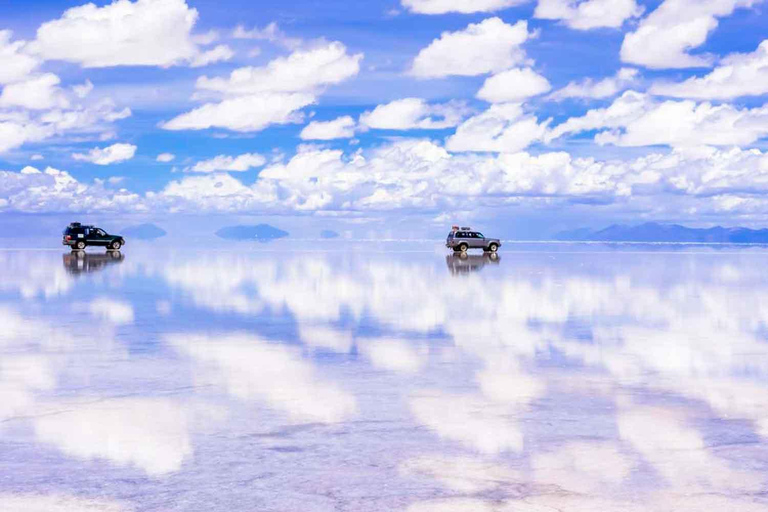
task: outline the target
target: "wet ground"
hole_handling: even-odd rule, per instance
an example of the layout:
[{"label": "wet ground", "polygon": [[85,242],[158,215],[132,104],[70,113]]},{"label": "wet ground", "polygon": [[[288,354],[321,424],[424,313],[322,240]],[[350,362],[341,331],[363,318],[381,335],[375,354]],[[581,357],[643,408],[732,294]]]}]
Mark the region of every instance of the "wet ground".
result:
[{"label": "wet ground", "polygon": [[477,253],[464,258],[447,253],[439,245],[307,244],[303,247],[279,243],[205,250],[128,247],[122,252],[4,249],[0,257],[0,510],[60,512],[125,511],[459,511],[765,511],[768,507],[768,252],[761,248],[579,245],[506,245],[497,258]]}]

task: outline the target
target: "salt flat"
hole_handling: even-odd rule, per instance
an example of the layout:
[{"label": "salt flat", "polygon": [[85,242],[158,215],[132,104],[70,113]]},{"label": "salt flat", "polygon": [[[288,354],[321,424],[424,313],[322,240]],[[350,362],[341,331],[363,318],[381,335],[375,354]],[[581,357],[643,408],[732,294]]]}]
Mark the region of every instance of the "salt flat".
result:
[{"label": "salt flat", "polygon": [[128,245],[120,256],[89,249],[85,255],[59,250],[6,249],[0,252],[0,498],[3,510],[89,511],[611,511],[768,510],[768,274],[768,250],[757,247],[669,247],[562,244],[506,245],[497,258],[477,253],[462,259],[433,244],[310,242],[185,248]]}]

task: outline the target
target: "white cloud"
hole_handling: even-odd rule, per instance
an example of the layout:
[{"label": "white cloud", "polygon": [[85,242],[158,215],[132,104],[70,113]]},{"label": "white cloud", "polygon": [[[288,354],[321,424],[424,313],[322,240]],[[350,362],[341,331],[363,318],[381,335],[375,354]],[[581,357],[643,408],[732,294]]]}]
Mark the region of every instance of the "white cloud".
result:
[{"label": "white cloud", "polygon": [[228,78],[216,78],[200,77],[197,82],[197,87],[202,90],[214,91],[229,95],[246,95],[270,92],[313,92],[322,87],[340,83],[356,75],[359,71],[362,54],[349,55],[345,46],[338,42],[333,42],[312,49],[296,51],[289,56],[276,58],[263,67],[245,67],[234,70]]},{"label": "white cloud", "polygon": [[465,14],[481,12],[491,12],[505,9],[520,4],[524,3],[528,0],[473,0],[469,1],[465,0],[401,0],[403,7],[413,12],[423,14],[443,14],[451,12],[463,13]]},{"label": "white cloud", "polygon": [[275,59],[263,67],[245,67],[234,70],[228,78],[218,78],[199,77],[197,87],[204,92],[224,95],[224,99],[218,103],[208,103],[164,123],[162,127],[169,130],[224,128],[236,131],[259,131],[273,124],[284,124],[300,122],[304,116],[299,110],[316,102],[324,87],[342,82],[357,74],[362,54],[348,55],[344,44],[332,42],[311,49],[296,51],[289,56]]},{"label": "white cloud", "polygon": [[284,47],[290,50],[294,50],[301,46],[303,42],[301,39],[288,37],[279,27],[277,23],[273,22],[263,29],[255,28],[247,31],[242,25],[237,26],[231,35],[235,39],[260,40],[265,40]]},{"label": "white cloud", "polygon": [[146,204],[142,203],[141,196],[124,190],[111,190],[98,183],[87,185],[76,180],[69,173],[49,167],[42,172],[32,167],[27,167],[20,172],[10,172],[0,171],[0,210],[5,211],[32,212],[75,212],[98,211],[146,211]]},{"label": "white cloud", "polygon": [[562,100],[568,98],[580,98],[603,99],[612,97],[636,82],[639,74],[638,70],[631,68],[623,68],[618,71],[616,75],[597,81],[589,78],[579,81],[573,81],[569,83],[563,88],[550,95],[550,99],[557,100]]},{"label": "white cloud", "polygon": [[755,52],[746,54],[733,54],[723,59],[713,71],[704,77],[693,77],[679,83],[656,82],[649,91],[653,94],[684,98],[709,99],[732,99],[745,96],[759,96],[768,93],[768,40],[764,40],[759,46]]},{"label": "white cloud", "polygon": [[324,122],[322,121],[314,121],[310,123],[304,128],[300,134],[300,138],[304,140],[325,140],[346,139],[354,137],[356,125],[355,120],[350,116],[343,116],[331,121]]},{"label": "white cloud", "polygon": [[618,98],[607,108],[588,111],[584,116],[570,119],[553,129],[547,138],[552,139],[565,135],[603,129],[594,139],[601,144],[611,144],[619,146],[638,146],[665,145],[679,147],[749,145],[768,134],[768,106],[752,109],[746,108],[740,109],[729,104],[717,105],[692,101],[659,101],[648,95],[632,91],[628,91]]},{"label": "white cloud", "polygon": [[513,25],[506,24],[500,18],[494,17],[477,24],[470,24],[466,29],[456,32],[446,32],[428,46],[420,51],[413,63],[411,73],[418,78],[435,78],[453,75],[464,76],[475,76],[504,70],[521,63],[526,59],[526,54],[520,46],[530,38],[526,21],[520,21]]},{"label": "white cloud", "polygon": [[133,158],[137,149],[137,146],[125,143],[119,143],[103,148],[94,148],[86,154],[76,153],[71,156],[76,160],[90,162],[98,165],[106,165],[123,162]]},{"label": "white cloud", "polygon": [[190,168],[185,169],[186,172],[209,173],[220,171],[229,171],[242,172],[247,171],[253,168],[262,166],[266,163],[266,159],[262,155],[254,153],[249,153],[240,155],[236,157],[220,155],[208,160],[200,161]]},{"label": "white cloud", "polygon": [[175,158],[175,155],[171,153],[162,153],[157,156],[156,160],[157,162],[166,163],[172,162]]},{"label": "white cloud", "polygon": [[65,108],[70,105],[63,92],[58,86],[60,82],[59,77],[51,73],[28,77],[23,81],[6,85],[0,95],[0,107],[20,107],[35,110],[45,110],[55,108]]},{"label": "white cloud", "polygon": [[648,16],[642,20],[636,31],[626,34],[621,50],[622,61],[655,69],[710,67],[713,60],[710,55],[693,55],[688,52],[705,43],[710,33],[716,29],[719,23],[718,18],[729,16],[738,8],[750,7],[763,1],[761,0],[711,0],[700,2],[694,2],[687,0],[666,0]]},{"label": "white cloud", "polygon": [[180,115],[162,125],[165,130],[196,130],[212,128],[223,128],[240,132],[259,131],[273,124],[285,124],[302,122],[303,116],[299,110],[316,102],[315,95],[304,93],[265,93],[256,95],[245,96],[226,99],[219,103],[208,103],[189,112]]},{"label": "white cloud", "polygon": [[586,30],[605,27],[612,28],[620,28],[627,19],[638,17],[643,13],[643,8],[638,5],[635,0],[539,0],[533,17],[541,19],[561,20],[570,28],[581,30]]},{"label": "white cloud", "polygon": [[458,152],[472,151],[485,152],[517,152],[527,147],[534,142],[542,140],[546,133],[549,122],[540,124],[535,116],[525,113],[520,104],[510,103],[493,105],[486,111],[468,119],[458,127],[455,134],[448,138],[445,146],[449,151]]},{"label": "white cloud", "polygon": [[93,91],[94,87],[93,83],[89,80],[86,80],[84,84],[76,85],[72,86],[72,90],[77,97],[81,99],[85,98]]},{"label": "white cloud", "polygon": [[440,104],[429,104],[421,98],[405,98],[386,104],[377,106],[373,111],[362,114],[360,118],[360,124],[368,128],[394,130],[429,129],[441,129],[456,126],[463,120],[470,111],[465,103],[456,101]]},{"label": "white cloud", "polygon": [[[538,154],[502,152],[498,155],[452,154],[432,142],[421,140],[400,140],[366,152],[356,151],[348,156],[339,151],[306,146],[287,162],[275,163],[262,170],[255,182],[249,185],[226,173],[215,173],[184,177],[161,190],[141,196],[123,189],[111,190],[101,183],[83,184],[61,170],[25,168],[23,172],[0,172],[0,211],[35,212],[63,211],[80,212],[122,212],[126,211],[240,213],[271,214],[329,211],[333,212],[446,211],[524,203],[539,208],[559,208],[568,203],[597,202],[622,208],[647,211],[663,216],[688,216],[692,210],[698,216],[767,218],[768,156],[758,150],[722,149],[677,149],[625,161],[574,157],[563,151]],[[546,206],[538,201],[546,197]]]},{"label": "white cloud", "polygon": [[170,66],[194,60],[200,52],[191,35],[191,31],[198,17],[197,11],[189,7],[184,0],[116,0],[110,4],[100,7],[92,3],[68,9],[60,18],[44,23],[38,28],[36,40],[30,44],[30,50],[46,60],[60,60],[77,63],[85,67],[104,67],[130,65]]},{"label": "white cloud", "polygon": [[209,30],[208,32],[194,35],[191,39],[197,44],[205,46],[212,44],[220,39],[219,31],[213,30]]},{"label": "white cloud", "polygon": [[6,84],[21,81],[25,79],[37,68],[40,63],[38,59],[24,52],[27,43],[20,41],[11,42],[12,32],[7,30],[0,30],[0,62],[2,62],[2,66],[0,66],[0,84]]},{"label": "white cloud", "polygon": [[488,78],[477,95],[478,98],[492,103],[500,103],[521,102],[531,97],[543,94],[551,90],[551,85],[547,79],[529,68],[514,68],[502,72]]},{"label": "white cloud", "polygon": [[235,54],[233,50],[228,45],[219,45],[212,49],[198,54],[194,57],[190,63],[191,67],[202,67],[213,63],[230,60]]}]

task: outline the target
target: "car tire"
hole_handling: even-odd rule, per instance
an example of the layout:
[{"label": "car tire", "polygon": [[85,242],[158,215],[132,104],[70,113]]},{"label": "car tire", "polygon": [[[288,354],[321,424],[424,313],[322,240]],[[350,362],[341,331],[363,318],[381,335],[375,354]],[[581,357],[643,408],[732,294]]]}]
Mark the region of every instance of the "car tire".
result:
[{"label": "car tire", "polygon": [[75,247],[76,249],[81,251],[85,249],[86,245],[85,242],[81,241],[78,241],[75,245]]},{"label": "car tire", "polygon": [[469,247],[467,244],[463,243],[461,245],[460,243],[459,250],[461,252],[465,252],[467,251]]},{"label": "car tire", "polygon": [[490,244],[488,248],[491,253],[495,253],[497,252],[499,247],[498,244],[493,243],[491,244]]},{"label": "car tire", "polygon": [[119,251],[121,247],[121,243],[119,241],[115,241],[110,244],[109,248],[114,251]]}]

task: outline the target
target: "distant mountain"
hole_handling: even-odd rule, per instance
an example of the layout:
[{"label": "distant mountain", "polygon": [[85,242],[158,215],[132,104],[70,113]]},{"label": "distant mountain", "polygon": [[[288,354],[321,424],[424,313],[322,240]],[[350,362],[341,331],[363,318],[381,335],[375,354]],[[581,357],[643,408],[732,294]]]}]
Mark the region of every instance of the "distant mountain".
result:
[{"label": "distant mountain", "polygon": [[218,237],[229,240],[254,241],[269,241],[289,236],[289,233],[269,225],[264,224],[252,226],[234,226],[222,228],[215,233]]},{"label": "distant mountain", "polygon": [[596,241],[619,242],[651,242],[724,243],[768,243],[768,229],[755,230],[741,227],[733,228],[724,228],[719,226],[705,229],[691,228],[673,224],[646,223],[636,226],[614,225],[604,229],[595,231],[587,229],[581,229],[559,233],[555,238],[564,241]]},{"label": "distant mountain", "polygon": [[337,232],[330,230],[323,230],[320,235],[322,239],[332,239],[337,238],[340,236]]},{"label": "distant mountain", "polygon": [[120,234],[127,237],[142,240],[152,240],[160,238],[168,234],[166,231],[155,224],[146,223],[144,224],[128,227],[123,229]]}]

